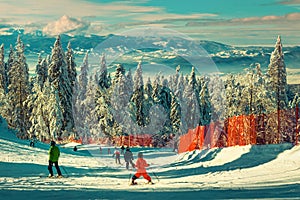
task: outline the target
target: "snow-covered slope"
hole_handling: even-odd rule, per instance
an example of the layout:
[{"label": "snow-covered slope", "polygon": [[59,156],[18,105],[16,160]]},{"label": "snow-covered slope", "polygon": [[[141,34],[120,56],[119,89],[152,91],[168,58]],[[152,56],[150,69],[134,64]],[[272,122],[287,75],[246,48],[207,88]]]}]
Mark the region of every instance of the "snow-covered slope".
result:
[{"label": "snow-covered slope", "polygon": [[277,199],[289,198],[294,199],[300,197],[300,146],[293,146],[289,144],[258,146],[248,146],[196,151],[175,155],[170,149],[134,148],[132,150],[136,159],[137,152],[142,151],[147,162],[151,164],[148,171],[156,185],[144,185],[145,180],[140,178],[137,186],[128,186],[129,178],[134,174],[135,170],[126,170],[122,158],[122,165],[115,164],[111,154],[107,155],[108,147],[113,151],[113,147],[102,146],[102,155],[98,145],[78,145],[78,152],[73,152],[72,148],[75,144],[60,146],[61,152],[60,166],[63,174],[69,178],[53,179],[45,178],[48,174],[47,169],[48,158],[47,152],[50,145],[39,143],[33,148],[29,146],[29,142],[15,138],[13,132],[9,131],[2,122],[0,128],[0,193],[1,199],[22,199],[26,198],[35,199],[174,199],[256,199],[260,198]]}]

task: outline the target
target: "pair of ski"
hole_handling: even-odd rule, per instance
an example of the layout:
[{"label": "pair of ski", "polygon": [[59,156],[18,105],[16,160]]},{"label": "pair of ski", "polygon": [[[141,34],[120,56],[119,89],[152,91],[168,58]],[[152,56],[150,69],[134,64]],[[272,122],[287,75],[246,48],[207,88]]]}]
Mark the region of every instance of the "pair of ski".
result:
[{"label": "pair of ski", "polygon": [[38,177],[42,178],[55,179],[67,178],[69,176],[43,176],[41,175]]},{"label": "pair of ski", "polygon": [[129,185],[133,186],[138,185],[153,185],[156,183],[151,182],[141,183],[133,182],[132,184],[132,181]]}]

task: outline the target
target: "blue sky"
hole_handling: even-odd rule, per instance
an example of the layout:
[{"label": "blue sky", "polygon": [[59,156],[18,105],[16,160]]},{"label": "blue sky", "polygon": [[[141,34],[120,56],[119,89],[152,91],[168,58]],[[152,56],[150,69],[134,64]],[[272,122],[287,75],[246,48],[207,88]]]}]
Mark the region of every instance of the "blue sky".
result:
[{"label": "blue sky", "polygon": [[[112,33],[117,34],[134,28],[143,27],[156,27],[170,29],[183,33],[190,37],[202,40],[211,40],[228,44],[237,45],[272,45],[276,42],[277,35],[281,35],[285,45],[299,45],[300,17],[300,0],[184,0],[72,0],[38,0],[25,0],[21,1],[17,0],[1,0],[0,5],[0,21],[2,25],[6,24],[23,27],[29,30],[39,29],[47,31],[56,30],[57,33],[72,29],[75,34],[95,34],[104,35]],[[69,16],[72,21],[64,20],[58,20],[64,15]],[[6,31],[2,28],[1,32]]]}]

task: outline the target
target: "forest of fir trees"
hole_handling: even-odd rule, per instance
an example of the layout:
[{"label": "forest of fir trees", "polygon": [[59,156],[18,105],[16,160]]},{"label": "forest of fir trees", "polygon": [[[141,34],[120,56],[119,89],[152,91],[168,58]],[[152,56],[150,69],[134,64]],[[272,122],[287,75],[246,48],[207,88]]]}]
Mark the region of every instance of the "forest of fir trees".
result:
[{"label": "forest of fir trees", "polygon": [[7,122],[9,128],[16,130],[19,138],[28,139],[34,136],[41,141],[61,139],[65,140],[71,136],[81,138],[86,141],[90,138],[96,140],[104,137],[110,140],[115,136],[138,134],[151,134],[157,145],[163,146],[168,140],[170,135],[177,137],[200,125],[207,125],[212,122],[223,121],[233,116],[253,114],[257,116],[265,115],[261,122],[265,127],[263,137],[266,143],[279,143],[285,141],[291,142],[293,139],[288,128],[290,124],[289,117],[280,112],[282,121],[278,117],[278,110],[286,110],[300,104],[299,94],[290,94],[288,89],[286,68],[282,48],[281,38],[278,37],[267,71],[263,73],[258,63],[249,66],[244,72],[237,74],[229,74],[222,78],[217,75],[198,75],[193,66],[190,74],[184,75],[178,66],[175,74],[168,77],[158,74],[154,77],[144,78],[142,68],[143,63],[138,63],[136,69],[132,74],[131,70],[126,71],[122,64],[117,64],[115,72],[108,73],[105,55],[99,56],[99,67],[95,73],[90,71],[88,51],[85,56],[81,66],[77,68],[73,51],[69,42],[66,52],[62,48],[60,36],[57,37],[52,49],[51,55],[44,58],[39,56],[33,77],[29,77],[29,71],[24,52],[24,45],[19,35],[14,47],[10,46],[8,57],[5,61],[3,43],[0,48],[0,114]]}]

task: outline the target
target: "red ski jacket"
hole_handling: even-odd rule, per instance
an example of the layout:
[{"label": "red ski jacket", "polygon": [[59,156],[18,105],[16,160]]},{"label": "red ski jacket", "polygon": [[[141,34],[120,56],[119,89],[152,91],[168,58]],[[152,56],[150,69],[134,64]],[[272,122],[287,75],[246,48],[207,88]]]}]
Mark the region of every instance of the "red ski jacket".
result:
[{"label": "red ski jacket", "polygon": [[143,158],[138,158],[136,163],[135,166],[137,169],[137,173],[146,173],[146,167],[150,166],[149,165]]}]

